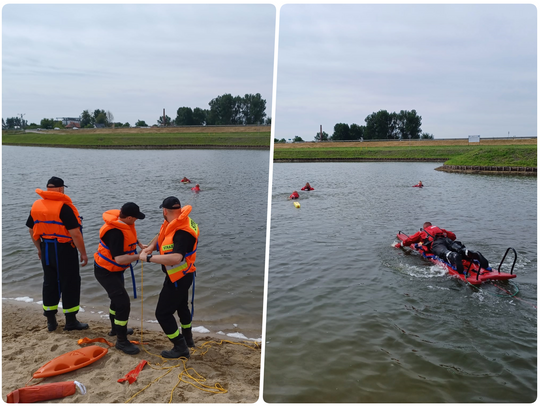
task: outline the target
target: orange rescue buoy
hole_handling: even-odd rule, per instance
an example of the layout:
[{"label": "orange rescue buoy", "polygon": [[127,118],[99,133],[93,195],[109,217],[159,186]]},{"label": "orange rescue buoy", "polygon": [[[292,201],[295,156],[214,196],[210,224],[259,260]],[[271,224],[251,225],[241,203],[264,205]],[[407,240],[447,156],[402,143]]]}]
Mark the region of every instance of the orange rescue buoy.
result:
[{"label": "orange rescue buoy", "polygon": [[7,395],[7,403],[31,403],[55,399],[62,398],[74,394],[77,386],[82,394],[86,394],[86,390],[85,386],[78,382],[74,381],[70,381],[68,382],[62,382],[31,386],[21,388],[14,391]]},{"label": "orange rescue buoy", "polygon": [[90,346],[66,353],[55,358],[44,365],[33,374],[33,378],[40,378],[49,377],[69,372],[91,364],[103,357],[108,351],[108,349],[95,345]]}]

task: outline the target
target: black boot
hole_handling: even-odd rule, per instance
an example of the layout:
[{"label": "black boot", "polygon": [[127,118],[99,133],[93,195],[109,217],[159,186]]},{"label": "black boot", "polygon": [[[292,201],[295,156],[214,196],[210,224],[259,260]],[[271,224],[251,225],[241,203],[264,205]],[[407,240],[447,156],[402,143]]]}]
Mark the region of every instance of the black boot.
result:
[{"label": "black boot", "polygon": [[44,312],[44,314],[43,315],[47,317],[47,327],[49,332],[51,332],[55,331],[58,326],[58,324],[56,320],[56,314],[48,314]]},{"label": "black boot", "polygon": [[461,274],[464,274],[464,269],[462,261],[461,255],[455,252],[448,252],[446,255],[448,261],[451,265],[455,267],[456,271]]},{"label": "black boot", "polygon": [[174,345],[173,349],[166,351],[162,351],[161,354],[164,358],[176,359],[181,357],[190,358],[190,352],[184,337],[180,336],[170,340]]},{"label": "black boot", "polygon": [[66,326],[65,324],[64,330],[68,331],[75,330],[81,330],[88,329],[89,325],[88,324],[79,322],[76,318],[76,313],[67,313],[66,315],[65,313],[66,321]]},{"label": "black boot", "polygon": [[127,338],[127,326],[116,326],[117,337],[117,341],[115,347],[120,350],[127,354],[134,355],[139,353],[140,349],[135,345],[130,342]]},{"label": "black boot", "polygon": [[471,258],[472,259],[478,260],[481,268],[486,269],[489,267],[489,263],[485,257],[479,252],[478,252],[467,250],[466,252],[467,256]]},{"label": "black boot", "polygon": [[[110,314],[109,314],[111,325],[111,331],[107,334],[110,336],[116,336],[117,334],[116,325],[114,322],[114,315]],[[131,335],[134,333],[133,329],[129,328],[127,328],[127,335]]]},{"label": "black boot", "polygon": [[182,334],[188,347],[192,348],[195,347],[195,346],[192,334],[192,329],[190,328],[182,328]]}]

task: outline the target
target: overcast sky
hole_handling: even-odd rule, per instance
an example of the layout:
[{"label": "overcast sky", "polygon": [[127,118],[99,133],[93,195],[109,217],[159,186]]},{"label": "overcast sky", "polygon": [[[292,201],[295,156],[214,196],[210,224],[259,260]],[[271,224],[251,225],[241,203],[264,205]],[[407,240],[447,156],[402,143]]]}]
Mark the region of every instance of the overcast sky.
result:
[{"label": "overcast sky", "polygon": [[165,107],[167,115],[174,119],[178,108],[182,106],[208,108],[208,103],[217,96],[228,93],[234,96],[260,93],[267,102],[267,115],[271,117],[276,7],[270,4],[233,5],[24,5],[5,5],[2,10],[2,50],[3,64],[2,95],[4,119],[25,113],[24,119],[39,124],[42,118],[77,117],[85,110],[105,109],[113,113],[114,121],[134,124],[139,119],[154,125]]},{"label": "overcast sky", "polygon": [[537,9],[532,5],[285,5],[281,8],[280,21],[275,124],[277,138],[293,138],[297,135],[311,142],[321,126],[331,136],[336,123],[365,125],[366,116],[380,110],[395,111],[415,109],[422,118],[422,130],[440,138],[452,138],[479,135],[486,137],[537,135]]}]

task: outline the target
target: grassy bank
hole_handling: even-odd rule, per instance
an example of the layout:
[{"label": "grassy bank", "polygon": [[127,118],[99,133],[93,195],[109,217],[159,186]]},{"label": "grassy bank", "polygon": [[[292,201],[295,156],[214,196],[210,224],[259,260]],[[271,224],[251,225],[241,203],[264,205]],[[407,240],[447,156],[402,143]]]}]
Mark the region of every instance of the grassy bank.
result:
[{"label": "grassy bank", "polygon": [[[440,161],[448,165],[489,166],[506,166],[537,167],[537,144],[503,145],[422,145],[395,146],[395,144],[388,146],[375,146],[376,143],[365,143],[360,147],[355,146],[347,147],[329,147],[328,144],[311,143],[310,147],[295,147],[280,148],[275,145],[274,160],[288,160],[301,159],[305,160],[336,159],[368,159],[378,160],[405,159],[410,160],[414,159]],[[319,146],[314,149],[313,145]]]},{"label": "grassy bank", "polygon": [[124,129],[90,129],[46,131],[36,132],[2,132],[2,145],[18,145],[78,147],[82,146],[93,147],[107,147],[138,146],[144,147],[161,146],[184,146],[203,146],[269,148],[270,144],[270,126],[250,126],[234,127],[225,126],[221,127],[196,127],[174,128]]},{"label": "grassy bank", "polygon": [[472,165],[479,166],[506,166],[529,167],[537,167],[537,150],[536,146],[490,146],[471,150],[459,155],[454,156],[445,163],[447,165],[455,165],[468,166]]}]

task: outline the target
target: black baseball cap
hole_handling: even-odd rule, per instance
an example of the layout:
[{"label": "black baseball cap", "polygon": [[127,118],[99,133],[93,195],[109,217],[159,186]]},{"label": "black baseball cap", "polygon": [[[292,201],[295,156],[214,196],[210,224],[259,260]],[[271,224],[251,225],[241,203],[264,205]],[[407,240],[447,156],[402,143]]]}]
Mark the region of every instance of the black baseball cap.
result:
[{"label": "black baseball cap", "polygon": [[48,188],[63,187],[67,187],[67,185],[64,185],[64,181],[61,178],[52,176],[49,180],[48,179],[47,186]]},{"label": "black baseball cap", "polygon": [[181,205],[179,199],[173,196],[172,196],[165,198],[163,202],[160,206],[160,208],[171,209],[180,209]]},{"label": "black baseball cap", "polygon": [[140,211],[139,206],[132,202],[128,202],[123,205],[121,209],[121,214],[125,217],[130,216],[134,217],[138,219],[143,219],[145,218],[145,214],[141,212]]}]

